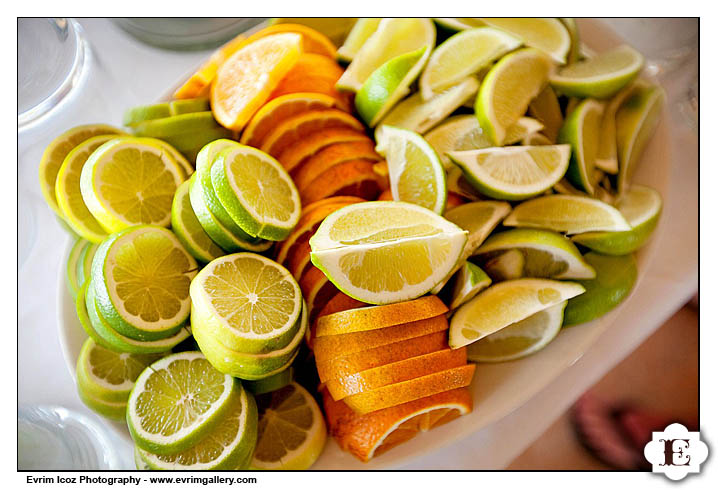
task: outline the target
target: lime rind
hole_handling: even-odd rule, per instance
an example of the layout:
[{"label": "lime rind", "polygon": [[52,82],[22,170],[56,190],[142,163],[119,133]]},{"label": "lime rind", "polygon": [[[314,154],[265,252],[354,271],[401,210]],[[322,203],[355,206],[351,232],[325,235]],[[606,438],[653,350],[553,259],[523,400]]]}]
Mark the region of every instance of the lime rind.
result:
[{"label": "lime rind", "polygon": [[382,18],[359,18],[351,29],[344,42],[337,50],[337,56],[340,61],[351,62],[364,44],[377,29]]},{"label": "lime rind", "polygon": [[137,124],[133,127],[134,134],[138,136],[147,136],[155,138],[164,139],[170,137],[175,137],[180,134],[189,133],[198,133],[202,131],[214,129],[220,127],[213,115],[212,111],[208,111],[201,112],[189,113],[144,121]]},{"label": "lime rind", "polygon": [[204,230],[193,211],[189,199],[189,181],[185,181],[178,189],[173,200],[171,220],[172,229],[178,239],[192,256],[197,260],[202,262],[207,263],[216,258],[226,254],[226,252],[218,246]]},{"label": "lime rind", "polygon": [[76,299],[78,292],[81,287],[78,278],[78,265],[81,259],[82,253],[89,242],[83,238],[79,238],[75,242],[69,253],[65,269],[66,286],[73,299]]},{"label": "lime rind", "polygon": [[[566,63],[566,58],[571,48],[571,37],[564,24],[555,18],[477,18],[478,21],[506,32],[522,40],[526,45],[541,51],[560,64]],[[546,33],[555,38],[548,43]]]},{"label": "lime rind", "polygon": [[125,419],[126,409],[126,402],[108,402],[97,398],[86,392],[78,384],[78,394],[82,402],[90,409],[102,416],[117,421],[121,421]]},{"label": "lime rind", "polygon": [[265,378],[257,380],[247,380],[243,382],[243,386],[249,391],[255,395],[260,395],[276,391],[291,383],[294,379],[294,368],[290,365],[288,368]]},{"label": "lime rind", "polygon": [[150,137],[137,137],[135,141],[143,142],[148,144],[157,146],[166,151],[174,159],[177,164],[184,172],[186,177],[188,177],[194,173],[194,167],[183,154],[178,151],[174,146],[163,140]]},{"label": "lime rind", "polygon": [[569,144],[571,148],[570,164],[565,177],[575,186],[591,195],[595,193],[593,182],[593,174],[595,166],[595,160],[599,143],[600,124],[604,108],[603,104],[593,99],[586,99],[577,106],[566,119],[558,134],[558,142]]},{"label": "lime rind", "polygon": [[91,271],[93,258],[96,251],[100,244],[88,243],[83,249],[77,267],[77,273],[78,287],[80,287],[91,280]]},{"label": "lime rind", "polygon": [[441,27],[449,31],[457,32],[462,30],[471,29],[486,25],[477,18],[433,18],[434,22]]},{"label": "lime rind", "polygon": [[606,104],[601,124],[599,135],[599,145],[596,157],[596,167],[607,173],[614,174],[618,174],[618,163],[616,133],[616,113],[624,102],[627,97],[631,95],[634,89],[639,82],[635,84],[630,84],[613,96]]},{"label": "lime rind", "polygon": [[477,265],[467,260],[462,267],[454,274],[454,281],[450,296],[449,305],[448,303],[449,310],[455,310],[465,303],[471,300],[481,291],[489,286],[493,280]]}]

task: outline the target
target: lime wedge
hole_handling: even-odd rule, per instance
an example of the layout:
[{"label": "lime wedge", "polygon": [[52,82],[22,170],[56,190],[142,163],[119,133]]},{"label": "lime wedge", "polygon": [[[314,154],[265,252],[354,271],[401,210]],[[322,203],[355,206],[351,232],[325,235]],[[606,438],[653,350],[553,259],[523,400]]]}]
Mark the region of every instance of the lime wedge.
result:
[{"label": "lime wedge", "polygon": [[466,179],[461,169],[452,163],[452,167],[448,170],[447,177],[447,191],[458,195],[470,201],[480,200],[484,198]]},{"label": "lime wedge", "polygon": [[525,257],[523,253],[517,249],[510,249],[481,263],[483,268],[493,280],[497,282],[523,278],[524,277]]},{"label": "lime wedge", "polygon": [[381,18],[359,18],[349,32],[342,46],[338,48],[337,53],[339,60],[347,62],[351,62],[356,56],[363,45],[378,28]]},{"label": "lime wedge", "polygon": [[422,75],[419,82],[420,90],[424,100],[429,100],[437,93],[459,83],[467,77],[474,75],[500,57],[517,48],[522,44],[521,40],[502,31],[488,27],[464,30],[454,35],[442,43],[434,50]]},{"label": "lime wedge", "polygon": [[440,215],[443,213],[447,195],[444,169],[434,149],[416,132],[385,125],[377,139],[377,151],[385,157],[388,165],[391,191],[394,200],[413,203],[431,210]]},{"label": "lime wedge", "polygon": [[538,49],[560,64],[564,64],[571,47],[571,38],[568,31],[558,19],[552,18],[480,18],[479,20],[485,24],[504,31],[522,40],[528,46]]},{"label": "lime wedge", "polygon": [[629,46],[623,45],[600,54],[592,58],[569,65],[552,75],[550,81],[553,87],[565,95],[576,97],[608,98],[612,96],[636,78],[643,66],[644,58],[640,53]]},{"label": "lime wedge", "polygon": [[571,42],[571,46],[567,58],[567,62],[569,65],[577,62],[581,57],[581,46],[579,30],[576,22],[574,18],[558,18],[564,26],[569,34]]},{"label": "lime wedge", "polygon": [[454,274],[449,303],[448,305],[450,310],[454,310],[472,299],[482,290],[488,287],[491,283],[491,278],[478,266],[472,262],[466,261],[462,267]]},{"label": "lime wedge", "polygon": [[479,362],[503,362],[523,358],[540,350],[551,342],[560,332],[567,302],[565,301],[536,313],[523,320],[510,325],[469,345],[467,349],[467,356],[470,361]]},{"label": "lime wedge", "polygon": [[133,131],[136,136],[147,136],[162,139],[183,134],[194,133],[214,129],[220,127],[215,119],[212,111],[208,111],[184,114],[180,115],[144,121],[134,126]]},{"label": "lime wedge", "polygon": [[586,99],[568,116],[558,135],[558,142],[570,144],[571,150],[570,164],[566,176],[573,185],[589,194],[593,195],[595,191],[592,181],[597,151],[598,151],[600,126],[604,107],[602,103],[592,99]]},{"label": "lime wedge", "polygon": [[193,257],[199,261],[206,263],[216,258],[226,254],[227,253],[215,243],[203,229],[192,208],[189,196],[189,191],[190,181],[185,181],[178,189],[174,198],[171,211],[171,219],[172,229],[179,240]]},{"label": "lime wedge", "polygon": [[522,203],[515,207],[510,215],[505,219],[503,225],[508,226],[542,228],[569,234],[576,234],[591,231],[627,231],[631,229],[625,219],[617,209],[597,199],[581,196],[557,195],[539,197]]},{"label": "lime wedge", "polygon": [[476,18],[434,18],[434,21],[440,26],[450,31],[461,31],[466,29],[470,29],[484,26],[483,22]]},{"label": "lime wedge", "polygon": [[123,118],[123,125],[128,126],[135,126],[145,121],[165,118],[182,114],[211,111],[208,98],[195,98],[134,107],[125,111]]},{"label": "lime wedge", "polygon": [[603,115],[599,135],[599,144],[596,157],[596,167],[606,172],[614,175],[618,173],[618,163],[616,133],[616,114],[618,110],[635,88],[635,84],[631,84],[620,91],[607,102]]},{"label": "lime wedge", "polygon": [[544,127],[543,131],[548,140],[555,143],[559,130],[563,124],[563,115],[555,92],[550,85],[546,85],[541,91],[530,103],[528,109],[528,113],[542,123]]},{"label": "lime wedge", "polygon": [[547,279],[517,279],[496,284],[483,291],[472,300],[459,308],[451,319],[449,334],[449,345],[455,349],[477,341],[549,307],[559,304],[584,292],[584,287],[577,283],[556,281]]}]

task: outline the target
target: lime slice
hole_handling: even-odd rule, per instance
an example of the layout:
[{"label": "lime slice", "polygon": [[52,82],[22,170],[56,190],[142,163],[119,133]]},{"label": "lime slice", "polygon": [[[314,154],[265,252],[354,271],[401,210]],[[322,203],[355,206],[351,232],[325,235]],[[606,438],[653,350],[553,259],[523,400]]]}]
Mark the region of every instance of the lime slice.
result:
[{"label": "lime slice", "polygon": [[565,301],[536,313],[523,320],[510,325],[469,345],[467,349],[467,356],[470,361],[479,362],[503,362],[523,358],[540,350],[547,345],[557,336],[561,329],[565,309],[567,302]]},{"label": "lime slice", "polygon": [[80,182],[82,196],[89,210],[106,231],[115,232],[136,224],[152,224],[160,226],[168,226],[170,222],[171,201],[177,188],[185,178],[184,173],[173,158],[158,146],[140,142],[136,138],[124,137],[114,139],[104,144],[92,153],[83,167]]},{"label": "lime slice", "polygon": [[440,26],[450,31],[461,31],[466,29],[470,29],[486,25],[477,18],[434,18],[434,21]]},{"label": "lime slice", "polygon": [[400,55],[425,47],[430,51],[434,47],[436,35],[434,24],[427,18],[385,18],[380,21],[375,32],[363,43],[344,73],[339,79],[336,85],[339,90],[358,91],[364,83],[375,70],[388,61]]},{"label": "lime slice", "polygon": [[256,403],[253,396],[244,389],[240,388],[241,393],[237,396],[232,398],[222,419],[212,431],[194,445],[182,451],[164,455],[157,455],[139,448],[140,456],[150,469],[175,471],[184,470],[190,471],[211,470],[237,470],[246,469],[249,465],[257,439],[257,423],[258,419]]},{"label": "lime slice", "polygon": [[84,165],[92,153],[103,144],[113,139],[117,135],[100,135],[88,139],[76,146],[66,157],[58,173],[55,188],[55,194],[57,202],[67,223],[75,233],[89,241],[99,244],[108,234],[90,212],[83,199],[80,186],[81,173]]},{"label": "lime slice", "polygon": [[539,51],[528,48],[516,51],[505,56],[493,66],[482,82],[475,103],[475,113],[486,136],[497,146],[504,141],[507,128],[515,123],[519,118],[525,114],[531,101],[541,92],[547,80],[552,67],[551,61]]},{"label": "lime slice", "polygon": [[567,62],[569,65],[577,62],[581,57],[581,47],[580,36],[578,26],[574,18],[559,18],[560,22],[564,25],[569,35],[571,42],[571,46],[567,56]]},{"label": "lime slice", "polygon": [[140,449],[136,446],[135,445],[134,454],[134,460],[136,469],[140,471],[145,471],[150,470],[150,468],[148,464],[144,462],[142,458],[140,453]]},{"label": "lime slice", "polygon": [[136,445],[155,454],[171,454],[189,449],[221,424],[235,405],[235,400],[241,396],[242,391],[241,384],[231,377],[215,370],[201,352],[189,351],[171,355],[155,362],[140,374],[127,402],[127,422],[130,433]]},{"label": "lime slice", "polygon": [[380,132],[383,126],[393,126],[411,130],[423,134],[442,121],[476,93],[479,87],[478,81],[473,77],[469,77],[458,84],[438,93],[431,100],[424,100],[419,92],[405,99],[394,107],[381,122],[376,132]]},{"label": "lime slice", "polygon": [[206,263],[216,258],[226,254],[207,234],[202,227],[195,214],[191,206],[189,195],[189,181],[185,181],[178,189],[173,200],[171,220],[172,228],[177,237],[191,255],[199,261]]},{"label": "lime slice", "polygon": [[608,256],[590,252],[583,257],[595,269],[597,274],[594,279],[579,281],[587,291],[581,296],[570,300],[564,313],[564,326],[570,326],[591,321],[602,316],[620,304],[630,293],[637,280],[637,266],[634,258],[631,254],[620,256]]},{"label": "lime slice", "polygon": [[472,299],[482,290],[488,287],[491,283],[491,278],[478,266],[472,262],[466,261],[462,267],[454,274],[449,303],[448,305],[450,310],[454,310]]},{"label": "lime slice", "polygon": [[190,308],[189,286],[198,269],[197,262],[185,249],[173,233],[167,229],[153,226],[136,226],[111,236],[98,249],[93,260],[92,275],[98,309],[110,325],[121,334],[137,340],[156,340],[169,337],[178,332],[189,316]]},{"label": "lime slice", "polygon": [[518,250],[523,256],[522,277],[565,279],[582,279],[595,277],[596,273],[583,259],[579,251],[573,243],[562,235],[551,231],[531,229],[515,229],[491,235],[475,253],[482,263],[511,250]]},{"label": "lime slice", "polygon": [[483,268],[493,280],[497,282],[518,279],[524,277],[525,262],[526,260],[524,255],[519,249],[510,249],[487,260],[482,263]]},{"label": "lime slice", "polygon": [[631,231],[615,232],[592,232],[575,235],[572,240],[597,252],[609,255],[623,255],[628,254],[640,248],[647,242],[657,225],[662,209],[662,201],[659,193],[648,187],[633,185],[630,189],[617,203],[618,209],[631,227]]},{"label": "lime slice", "polygon": [[299,328],[298,322],[302,308],[302,295],[296,281],[284,267],[265,257],[250,253],[238,253],[216,259],[205,266],[193,281],[190,290],[193,308],[193,324],[197,329],[198,323],[229,349],[244,353],[259,354],[281,349],[289,344]]},{"label": "lime slice", "polygon": [[479,18],[483,23],[504,31],[522,40],[528,46],[538,49],[560,64],[564,64],[571,47],[571,38],[568,31],[558,19],[552,18]]},{"label": "lime slice", "polygon": [[591,231],[627,231],[631,229],[625,219],[617,209],[597,199],[582,196],[564,195],[555,195],[539,197],[522,203],[515,207],[512,212],[504,221],[504,226],[510,226],[536,228],[542,228],[569,234],[576,234]]},{"label": "lime slice", "polygon": [[596,157],[596,167],[610,174],[618,174],[618,163],[616,133],[616,114],[618,110],[625,101],[633,92],[636,85],[631,84],[620,91],[607,102],[601,122],[599,134],[599,144]]},{"label": "lime slice", "polygon": [[469,76],[474,75],[500,57],[517,48],[522,44],[521,40],[502,31],[488,27],[464,30],[454,35],[442,43],[434,50],[420,79],[419,84],[423,100],[429,100],[436,94],[460,82]]},{"label": "lime slice", "polygon": [[163,139],[169,137],[173,137],[182,134],[194,133],[206,130],[216,129],[220,126],[215,119],[212,111],[208,111],[184,114],[157,119],[148,120],[135,125],[133,129],[134,134],[138,136],[146,136]]},{"label": "lime slice", "polygon": [[78,317],[84,330],[97,344],[114,351],[135,354],[150,354],[167,352],[191,336],[191,331],[186,326],[170,337],[153,341],[140,341],[122,335],[114,330],[102,316],[97,307],[93,285],[91,280],[78,294],[76,305]]},{"label": "lime slice", "polygon": [[148,137],[142,137],[137,140],[150,144],[153,144],[160,147],[168,152],[178,165],[185,173],[186,176],[191,176],[194,172],[194,165],[191,164],[183,154],[178,151],[175,147],[165,141],[159,139]]},{"label": "lime slice", "polygon": [[89,243],[83,248],[77,267],[77,275],[78,287],[82,286],[86,283],[90,281],[91,275],[92,262],[96,251],[100,244]]},{"label": "lime slice", "polygon": [[87,394],[103,401],[114,403],[119,402],[126,403],[137,378],[144,369],[158,359],[163,357],[164,353],[152,354],[138,354],[120,353],[104,348],[96,343],[89,337],[83,344],[77,363],[77,376],[78,388],[82,390]]},{"label": "lime slice", "polygon": [[244,145],[222,151],[212,165],[211,175],[213,187],[219,200],[235,222],[249,235],[275,241],[280,241],[286,238],[298,221],[301,210],[301,206],[299,194],[291,178],[284,168],[272,157],[261,151]]},{"label": "lime slice", "polygon": [[468,181],[482,194],[498,199],[521,200],[541,194],[555,185],[565,174],[569,164],[570,152],[570,145],[551,145],[549,146],[521,146],[449,152],[449,156],[462,170]]},{"label": "lime slice", "polygon": [[259,417],[259,431],[257,444],[251,465],[252,469],[273,470],[302,470],[309,469],[319,457],[326,443],[327,431],[322,413],[317,403],[308,391],[296,383],[291,384],[268,395],[258,397]]},{"label": "lime slice", "polygon": [[451,319],[449,334],[449,345],[455,349],[469,344],[494,333],[510,325],[525,319],[538,312],[552,306],[559,304],[584,292],[584,287],[576,283],[556,281],[547,279],[517,279],[496,284],[483,291],[472,300],[459,308]]},{"label": "lime slice", "polygon": [[558,142],[570,144],[571,148],[571,155],[570,164],[566,176],[573,185],[593,196],[595,190],[592,182],[596,156],[598,149],[600,128],[603,111],[603,104],[592,99],[587,99],[580,103],[576,109],[568,116],[558,135]]},{"label": "lime slice", "polygon": [[117,421],[123,421],[125,417],[127,404],[124,402],[109,402],[96,398],[83,390],[78,386],[78,394],[82,402],[90,409],[102,416]]},{"label": "lime slice", "polygon": [[382,18],[359,18],[351,29],[342,46],[338,48],[337,53],[339,60],[347,62],[351,62],[364,44],[377,29]]},{"label": "lime slice", "polygon": [[290,384],[294,379],[294,368],[291,366],[286,369],[269,377],[257,380],[248,380],[243,382],[243,386],[249,391],[255,395],[260,395],[276,391]]},{"label": "lime slice", "polygon": [[195,161],[199,152],[204,146],[213,141],[221,139],[228,139],[236,137],[236,132],[217,125],[217,128],[200,130],[187,133],[183,133],[163,138],[166,142],[174,147],[189,160]]},{"label": "lime slice", "polygon": [[81,286],[78,280],[78,264],[80,261],[82,252],[89,242],[85,239],[79,238],[75,242],[68,256],[66,267],[66,275],[65,273],[67,287],[73,299],[75,299]]},{"label": "lime slice", "polygon": [[448,170],[447,177],[447,191],[458,195],[470,201],[480,200],[484,198],[466,179],[461,169],[452,163],[452,167]]},{"label": "lime slice", "polygon": [[123,118],[123,125],[128,126],[135,126],[142,122],[150,120],[165,118],[182,114],[211,111],[208,98],[194,98],[142,106],[133,107],[125,112]]},{"label": "lime slice", "polygon": [[643,151],[649,142],[659,123],[666,93],[659,87],[640,84],[616,113],[616,137],[619,167],[618,186],[619,196],[624,194],[627,190]]},{"label": "lime slice", "polygon": [[622,45],[609,51],[604,52],[592,58],[569,65],[552,75],[550,81],[553,87],[565,95],[584,98],[591,97],[601,99],[611,97],[637,77],[643,66],[644,58],[639,52],[626,45]]},{"label": "lime slice", "polygon": [[563,124],[563,115],[555,92],[550,85],[546,85],[530,103],[528,109],[528,113],[542,123],[544,127],[543,131],[550,142],[555,142],[559,131]]},{"label": "lime slice", "polygon": [[361,301],[373,304],[384,304],[413,299],[423,295],[445,279],[457,264],[467,239],[467,232],[425,208],[412,204],[393,201],[382,201],[353,204],[336,211],[327,217],[310,240],[312,263],[324,272],[333,284],[345,293]]},{"label": "lime slice", "polygon": [[409,87],[419,74],[426,63],[430,52],[426,45],[416,50],[398,56],[389,60],[374,71],[362,85],[355,98],[355,106],[360,116],[368,126],[374,127],[395,104],[409,93]]},{"label": "lime slice", "polygon": [[416,132],[385,125],[377,138],[377,151],[385,157],[388,165],[391,191],[394,200],[413,203],[431,210],[440,215],[443,213],[447,195],[444,169],[434,149]]},{"label": "lime slice", "polygon": [[534,133],[526,135],[521,141],[521,144],[525,146],[544,146],[553,144],[550,139],[541,133]]}]

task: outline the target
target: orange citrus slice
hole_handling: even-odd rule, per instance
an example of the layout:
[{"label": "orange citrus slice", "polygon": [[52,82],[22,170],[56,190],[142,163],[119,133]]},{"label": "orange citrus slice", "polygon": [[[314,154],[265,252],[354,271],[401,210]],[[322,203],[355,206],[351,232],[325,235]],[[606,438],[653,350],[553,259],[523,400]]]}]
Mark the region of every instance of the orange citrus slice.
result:
[{"label": "orange citrus slice", "polygon": [[352,129],[363,133],[364,128],[361,122],[346,112],[335,109],[320,111],[308,111],[289,118],[278,125],[272,132],[267,135],[261,148],[265,152],[275,157],[279,156],[283,151],[306,138],[313,133],[327,129],[336,128]]},{"label": "orange citrus slice", "polygon": [[288,23],[286,24],[276,24],[265,28],[251,35],[247,40],[248,43],[272,35],[280,33],[296,33],[301,35],[303,43],[303,51],[307,53],[313,53],[327,57],[333,60],[336,58],[336,48],[330,39],[323,34],[307,26],[299,24]]},{"label": "orange citrus slice", "polygon": [[306,303],[309,315],[310,323],[313,318],[312,314],[316,315],[339,290],[331,283],[323,272],[317,268],[312,266],[306,270],[299,280],[299,285]]},{"label": "orange citrus slice", "polygon": [[362,371],[368,370],[414,357],[420,356],[448,348],[447,336],[445,331],[440,331],[422,336],[413,338],[339,357],[323,362],[317,361],[316,365],[321,383],[326,383],[330,380],[352,376]]},{"label": "orange citrus slice", "polygon": [[367,141],[358,141],[360,142],[339,143],[328,146],[307,160],[303,165],[296,169],[292,177],[297,188],[300,192],[304,189],[317,177],[322,173],[335,165],[351,160],[368,160],[374,162],[382,159],[374,150],[374,146],[373,142]]},{"label": "orange citrus slice", "polygon": [[298,281],[307,269],[312,266],[310,256],[311,248],[307,239],[298,243],[293,247],[285,265],[294,278]]},{"label": "orange citrus slice", "polygon": [[294,93],[281,96],[266,103],[253,117],[243,132],[240,143],[259,148],[264,139],[271,131],[275,127],[284,120],[295,115],[312,110],[319,110],[330,109],[336,105],[336,100],[329,96],[317,93]]},{"label": "orange citrus slice", "polygon": [[314,346],[315,356],[318,362],[323,362],[334,358],[417,337],[448,329],[448,322],[443,314],[435,317],[416,321],[381,329],[320,337],[314,338]]},{"label": "orange citrus slice", "polygon": [[472,380],[476,365],[471,364],[461,366],[448,369],[405,381],[388,385],[369,391],[359,393],[342,398],[346,404],[359,414],[364,414],[401,404],[439,393],[468,386]]},{"label": "orange citrus slice", "polygon": [[300,195],[304,206],[318,200],[337,195],[357,196],[367,200],[373,200],[379,194],[380,190],[377,178],[372,169],[372,162],[365,160],[351,160],[332,167],[315,178]]},{"label": "orange citrus slice", "polygon": [[265,37],[242,47],[221,65],[211,88],[211,106],[216,120],[225,127],[237,131],[241,130],[253,115],[266,101],[274,89],[297,61],[301,52],[301,36],[294,33],[284,33]]},{"label": "orange citrus slice", "polygon": [[[341,292],[337,292],[318,312],[314,317],[315,319],[325,315],[332,314],[337,312],[366,306],[366,303],[361,302]],[[307,343],[310,348],[313,349],[313,340],[316,327],[316,323],[312,321],[307,338]]]},{"label": "orange citrus slice", "polygon": [[349,204],[363,201],[362,199],[351,196],[334,196],[326,199],[315,202],[302,208],[302,215],[298,224],[298,226],[302,223],[302,218],[306,216],[310,211],[326,204],[339,203],[344,203]]},{"label": "orange citrus slice", "polygon": [[383,193],[390,188],[390,182],[389,177],[388,166],[387,161],[383,160],[378,162],[373,165],[373,172],[377,175],[379,184],[381,188]]},{"label": "orange citrus slice", "polygon": [[454,349],[448,348],[369,369],[349,376],[327,380],[326,386],[333,398],[339,400],[349,396],[374,390],[393,384],[411,380],[466,365],[467,361],[466,348]]},{"label": "orange citrus slice", "polygon": [[414,300],[379,306],[373,306],[344,311],[321,317],[317,321],[317,337],[380,329],[434,317],[445,313],[449,310],[437,296],[429,295]]},{"label": "orange citrus slice", "polygon": [[378,201],[391,201],[393,200],[393,196],[391,192],[391,189],[387,189],[383,191],[382,191],[380,195],[377,198]]},{"label": "orange citrus slice", "polygon": [[291,172],[302,164],[307,159],[322,149],[332,144],[346,142],[367,141],[371,141],[366,135],[361,132],[355,130],[342,128],[337,128],[317,132],[310,135],[301,141],[283,151],[277,158],[287,171]]},{"label": "orange citrus slice", "polygon": [[173,96],[177,99],[189,99],[209,95],[210,86],[222,64],[239,49],[246,44],[244,35],[239,35],[225,44],[215,51],[207,61],[179,88],[175,92]]},{"label": "orange citrus slice", "polygon": [[344,401],[334,401],[326,389],[322,391],[325,413],[330,432],[342,449],[349,452],[362,461],[366,462],[394,447],[411,439],[421,433],[453,420],[472,411],[473,403],[470,392],[463,387],[429,396],[364,415],[356,414]]}]

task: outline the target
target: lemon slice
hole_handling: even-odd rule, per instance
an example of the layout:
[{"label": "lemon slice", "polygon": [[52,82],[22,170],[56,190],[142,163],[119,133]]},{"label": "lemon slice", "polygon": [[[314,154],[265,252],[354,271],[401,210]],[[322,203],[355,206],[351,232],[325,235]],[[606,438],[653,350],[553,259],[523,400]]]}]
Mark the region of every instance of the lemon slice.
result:
[{"label": "lemon slice", "polygon": [[382,18],[359,18],[354,25],[344,41],[344,43],[337,51],[337,56],[340,61],[351,62],[364,44],[377,29]]},{"label": "lemon slice", "polygon": [[446,190],[445,173],[438,156],[432,147],[418,133],[390,126],[384,126],[377,140],[377,151],[385,157],[388,165],[391,191],[395,200],[412,203],[429,209],[440,215],[443,213],[447,195]]},{"label": "lemon slice", "polygon": [[324,447],[327,436],[327,430],[321,410],[311,394],[297,383],[293,383],[270,394],[258,397],[259,419],[259,431],[257,444],[251,465],[252,469],[273,470],[302,470],[309,469],[319,457]]},{"label": "lemon slice", "polygon": [[336,211],[327,217],[310,240],[312,262],[342,291],[358,300],[373,304],[384,304],[417,298],[430,290],[447,277],[458,261],[466,242],[467,232],[425,208],[413,204],[391,201],[352,204]]},{"label": "lemon slice", "polygon": [[594,99],[587,99],[579,104],[566,119],[558,135],[558,142],[570,144],[571,148],[571,158],[566,177],[577,188],[593,195],[595,191],[592,180],[599,143],[600,128],[604,105]]},{"label": "lemon slice", "polygon": [[580,284],[543,279],[517,279],[496,284],[478,294],[474,299],[460,307],[451,319],[449,334],[449,345],[455,349],[470,344],[524,319],[540,311],[563,302],[581,294],[586,290]]},{"label": "lemon slice", "polygon": [[564,64],[571,47],[571,37],[565,26],[558,19],[552,18],[479,18],[477,20],[513,35],[522,40],[526,45],[537,49],[543,52],[560,64]]},{"label": "lemon slice", "polygon": [[204,230],[197,218],[192,208],[189,196],[189,190],[190,182],[186,181],[178,188],[173,201],[171,218],[172,230],[180,241],[195,259],[205,263],[226,254],[224,250],[216,244]]},{"label": "lemon slice", "polygon": [[454,310],[472,299],[482,290],[488,287],[492,282],[490,277],[478,266],[472,262],[466,261],[462,267],[457,271],[452,279],[453,283],[449,299],[449,309]]}]

